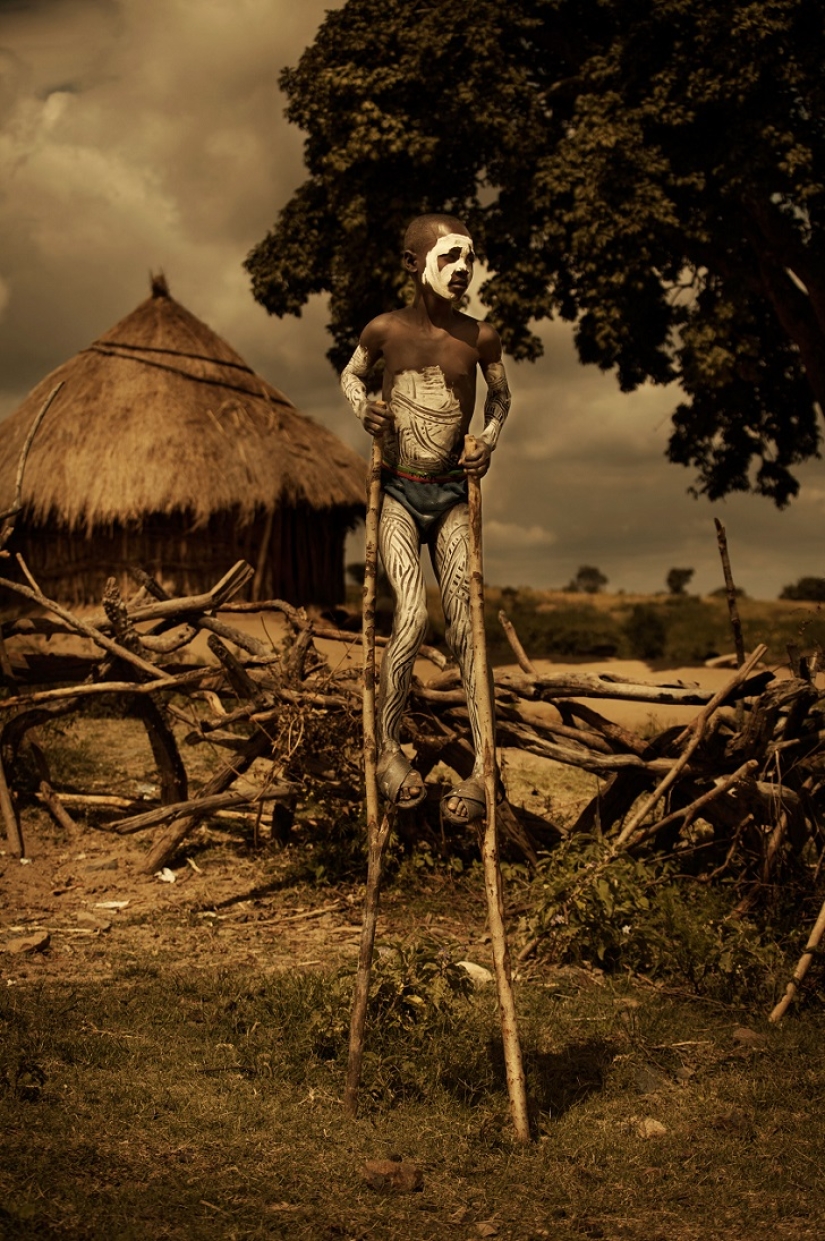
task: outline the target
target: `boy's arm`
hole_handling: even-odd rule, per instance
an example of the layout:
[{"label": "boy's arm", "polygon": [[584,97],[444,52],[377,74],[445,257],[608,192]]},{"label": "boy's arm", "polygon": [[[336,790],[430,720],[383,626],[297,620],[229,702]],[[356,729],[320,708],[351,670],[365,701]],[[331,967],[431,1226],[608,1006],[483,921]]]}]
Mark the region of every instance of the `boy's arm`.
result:
[{"label": "boy's arm", "polygon": [[351,358],[341,374],[340,381],[342,389],[357,418],[363,422],[368,403],[366,388],[363,381],[377,358],[370,356],[370,352],[363,342],[363,336]]},{"label": "boy's arm", "polygon": [[465,447],[459,461],[467,474],[480,478],[487,473],[492,455],[510,408],[511,397],[501,356],[502,352],[498,335],[492,327],[482,322],[480,329],[478,346],[480,366],[488,388],[484,409],[484,429],[478,438],[469,437],[473,448]]},{"label": "boy's arm", "polygon": [[484,409],[484,428],[479,439],[487,445],[491,452],[496,446],[511,405],[511,396],[502,359],[501,343],[495,330],[483,323],[484,332],[479,341],[480,366],[488,388]]},{"label": "boy's arm", "polygon": [[383,434],[393,422],[392,414],[383,400],[369,400],[364,379],[382,354],[385,329],[382,316],[370,323],[365,329],[351,358],[341,375],[341,386],[354,412],[369,433],[374,436]]}]

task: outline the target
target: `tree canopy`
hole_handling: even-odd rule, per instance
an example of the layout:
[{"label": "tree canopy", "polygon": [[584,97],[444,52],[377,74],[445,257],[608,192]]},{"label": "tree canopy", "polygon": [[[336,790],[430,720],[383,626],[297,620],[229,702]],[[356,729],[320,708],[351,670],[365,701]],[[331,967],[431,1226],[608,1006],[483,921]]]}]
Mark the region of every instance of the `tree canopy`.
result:
[{"label": "tree canopy", "polygon": [[582,592],[592,594],[599,593],[608,581],[607,576],[595,566],[585,565],[579,567],[575,576],[564,589],[571,592]]},{"label": "tree canopy", "polygon": [[327,17],[298,64],[281,75],[289,119],[304,130],[307,177],[246,261],[256,298],[273,314],[297,314],[312,294],[329,292],[332,364],[342,367],[368,320],[406,299],[399,244],[407,221],[418,212],[448,210],[465,218],[490,274],[480,293],[511,357],[534,360],[542,351],[536,323],[556,316],[573,323],[580,359],[616,373],[621,390],[678,380],[684,396],[674,411],[669,457],[696,471],[696,489],[714,499],[736,490],[756,490],[783,506],[798,490],[792,467],[819,453],[818,406],[825,409],[825,173],[825,27],[818,6],[806,0],[545,0],[458,0],[449,6],[423,0],[350,0]]},{"label": "tree canopy", "polygon": [[695,572],[693,568],[680,568],[674,567],[667,573],[666,583],[669,593],[674,596],[684,596],[686,593],[686,588],[693,577]]},{"label": "tree canopy", "polygon": [[825,578],[814,576],[803,576],[794,584],[788,585],[783,588],[779,596],[780,599],[820,602],[825,602]]}]

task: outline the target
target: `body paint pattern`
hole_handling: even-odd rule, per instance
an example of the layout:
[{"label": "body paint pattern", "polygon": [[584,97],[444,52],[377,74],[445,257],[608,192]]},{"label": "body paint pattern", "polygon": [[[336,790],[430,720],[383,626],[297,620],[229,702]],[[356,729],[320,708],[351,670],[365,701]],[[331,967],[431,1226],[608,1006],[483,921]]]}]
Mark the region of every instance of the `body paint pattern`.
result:
[{"label": "body paint pattern", "polygon": [[379,549],[382,563],[395,597],[392,634],[381,660],[378,702],[378,735],[379,753],[383,753],[389,742],[399,746],[401,719],[409,692],[415,659],[426,632],[427,620],[425,583],[420,558],[420,538],[413,518],[401,504],[392,497],[384,495],[379,526]]},{"label": "body paint pattern", "polygon": [[[426,632],[427,618],[425,582],[420,560],[421,539],[413,517],[392,496],[385,496],[379,526],[379,546],[382,562],[395,596],[392,636],[382,658],[378,699],[378,739],[380,752],[400,748],[401,720],[409,692],[415,659]],[[445,514],[430,545],[430,555],[440,590],[446,623],[446,640],[458,663],[466,695],[478,775],[481,769],[483,746],[477,707],[476,675],[469,605],[468,556],[469,524],[467,504],[458,503]]]},{"label": "body paint pattern", "polygon": [[369,370],[369,357],[366,349],[359,344],[341,375],[340,382],[344,393],[358,419],[362,422],[367,402],[366,388],[363,380]]},{"label": "body paint pattern", "polygon": [[[471,238],[464,234],[451,233],[438,238],[432,248],[427,252],[425,266],[422,275],[423,282],[428,285],[442,298],[454,300],[457,295],[449,289],[449,284],[454,275],[461,272],[466,273],[468,286],[472,276],[472,260],[468,265],[468,259],[473,253],[473,244]],[[459,257],[441,268],[438,261],[440,257],[448,254],[456,248],[459,252]]]},{"label": "body paint pattern", "polygon": [[488,390],[484,408],[484,430],[479,438],[485,442],[491,450],[495,448],[511,405],[511,396],[504,367],[500,361],[488,365],[485,375]]},{"label": "body paint pattern", "polygon": [[406,466],[424,472],[435,473],[453,468],[460,454],[464,418],[458,398],[448,387],[443,373],[437,365],[418,371],[402,371],[395,376],[389,402],[394,419],[394,431],[386,438],[385,456],[388,463],[402,467]]}]

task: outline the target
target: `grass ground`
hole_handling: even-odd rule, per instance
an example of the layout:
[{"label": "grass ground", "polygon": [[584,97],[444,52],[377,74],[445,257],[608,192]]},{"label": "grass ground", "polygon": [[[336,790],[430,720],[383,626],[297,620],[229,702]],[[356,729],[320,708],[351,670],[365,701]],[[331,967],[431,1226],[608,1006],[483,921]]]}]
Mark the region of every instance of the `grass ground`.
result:
[{"label": "grass ground", "polygon": [[[825,1017],[805,1008],[774,1029],[759,1012],[703,1002],[629,978],[536,965],[515,984],[535,1141],[523,1148],[512,1139],[493,987],[459,987],[458,959],[489,964],[480,876],[475,868],[458,878],[407,869],[385,893],[359,1118],[347,1121],[341,1107],[355,942],[343,953],[329,915],[303,923],[284,910],[339,906],[357,925],[358,888],[295,889],[274,882],[274,863],[263,861],[206,918],[193,889],[134,921],[84,944],[89,966],[4,962],[0,1008],[0,1237],[57,1241],[249,1239],[432,1241],[496,1236],[508,1241],[606,1239],[613,1241],[819,1240],[825,1215],[825,1142],[819,1114],[825,1075],[821,1053]],[[424,1174],[420,1193],[376,1192],[364,1178],[364,1162],[389,1157],[414,1162]],[[225,844],[198,853],[202,882],[212,868],[234,863]],[[276,939],[317,922],[311,946]]]}]

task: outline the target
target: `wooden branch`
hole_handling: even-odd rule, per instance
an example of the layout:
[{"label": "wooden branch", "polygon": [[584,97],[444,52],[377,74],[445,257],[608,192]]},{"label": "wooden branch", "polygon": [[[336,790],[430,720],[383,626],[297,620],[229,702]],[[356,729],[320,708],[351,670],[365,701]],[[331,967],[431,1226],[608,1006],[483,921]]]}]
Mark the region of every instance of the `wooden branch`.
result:
[{"label": "wooden branch", "polygon": [[16,617],[6,623],[5,631],[7,636],[28,636],[38,634],[44,635],[48,638],[57,635],[74,635],[75,631],[69,625],[60,622],[48,616],[28,616],[26,617]]},{"label": "wooden branch", "polygon": [[526,653],[519,639],[515,629],[504,610],[499,610],[498,618],[510,645],[515,655],[518,665],[530,678],[534,679],[538,678],[538,673]]},{"label": "wooden branch", "polygon": [[[323,694],[309,690],[293,690],[282,688],[268,690],[267,697],[276,700],[277,705],[285,703],[302,707],[316,707],[320,709],[337,711],[353,709],[356,696],[354,690],[348,698],[341,694]],[[248,703],[232,712],[222,713],[215,721],[201,720],[199,727],[206,736],[214,731],[225,728],[228,724],[248,721],[258,724],[265,723],[277,718],[283,714],[282,704],[262,709],[259,703]]]},{"label": "wooden branch", "polygon": [[381,486],[382,436],[374,436],[367,485],[368,500],[365,527],[365,562],[362,610],[363,669],[362,702],[363,754],[367,827],[368,865],[359,953],[350,1019],[348,1062],[343,1102],[344,1112],[352,1118],[357,1115],[364,1046],[367,1007],[377,919],[383,853],[389,836],[391,820],[388,813],[379,822],[380,806],[377,773],[376,666],[375,657],[375,616],[379,521],[382,497]]},{"label": "wooden branch", "polygon": [[[248,740],[243,751],[220,769],[207,783],[200,792],[196,800],[227,791],[237,778],[258,758],[265,754],[271,747],[272,741],[261,729]],[[146,858],[140,870],[144,873],[153,874],[169,863],[178,847],[203,816],[187,814],[173,821],[167,832],[158,840]]]},{"label": "wooden branch", "polygon": [[495,678],[497,686],[505,687],[522,697],[551,702],[555,699],[568,697],[614,699],[673,705],[704,705],[709,699],[709,693],[683,682],[661,683],[637,682],[608,673],[565,673],[542,675],[528,681],[509,673],[498,673]]},{"label": "wooden branch", "polygon": [[155,701],[147,696],[134,698],[134,709],[145,727],[158,772],[162,804],[167,805],[186,801],[188,797],[188,778],[174,735]]},{"label": "wooden branch", "polygon": [[[167,679],[167,674],[156,666],[149,663],[109,638],[99,630],[80,620],[53,600],[49,599],[39,591],[7,579],[0,577],[0,585],[34,601],[53,612],[64,620],[78,633],[90,639],[98,646],[135,667],[154,679]],[[23,568],[22,557],[18,556],[18,560]]]},{"label": "wooden branch", "polygon": [[504,728],[509,723],[517,723],[532,730],[539,737],[552,740],[558,738],[571,741],[592,751],[608,755],[616,753],[616,747],[610,745],[602,734],[584,727],[578,727],[547,721],[526,721],[517,708],[505,707],[498,712],[499,720]]},{"label": "wooden branch", "polygon": [[0,812],[4,821],[8,845],[13,856],[21,858],[26,856],[23,838],[18,817],[7,781],[2,755],[0,755]]},{"label": "wooden branch", "polygon": [[703,710],[698,716],[687,725],[673,742],[674,747],[681,745],[689,736],[691,732],[700,733],[704,728],[707,721],[716,709],[733,696],[735,690],[745,685],[748,676],[766,653],[767,648],[764,644],[760,644],[746,661],[737,671],[731,679],[712,696]]},{"label": "wooden branch", "polygon": [[[283,703],[289,703],[301,706],[310,706],[328,710],[351,710],[353,706],[354,694],[347,699],[340,695],[323,694],[311,691],[299,691],[280,688],[272,691],[272,697]],[[279,706],[271,709],[256,710],[248,717],[251,721],[259,724],[278,717],[282,713]]]},{"label": "wooden branch", "polygon": [[59,797],[51,786],[46,780],[42,780],[39,786],[39,795],[57,824],[65,830],[76,833],[78,826],[63,805]]},{"label": "wooden branch", "polygon": [[222,665],[230,685],[239,698],[248,700],[262,709],[271,705],[271,697],[266,694],[264,687],[252,678],[241,663],[231,653],[220,638],[213,634],[208,640],[209,649]]},{"label": "wooden branch", "polygon": [[2,623],[0,626],[0,672],[3,678],[8,682],[14,682],[16,679],[8,654],[5,642]]},{"label": "wooden branch", "polygon": [[645,769],[629,767],[621,769],[613,773],[582,810],[571,829],[571,833],[594,833],[603,835],[628,812],[638,797],[651,786],[650,774]]},{"label": "wooden branch", "polygon": [[192,621],[196,628],[206,630],[223,639],[232,643],[248,653],[266,662],[279,663],[281,659],[280,655],[276,654],[271,647],[253,636],[242,632],[212,617],[202,616]]},{"label": "wooden branch", "polygon": [[556,744],[536,735],[532,730],[503,721],[501,727],[502,738],[507,737],[517,741],[520,748],[564,764],[595,772],[609,772],[632,768],[654,772],[670,772],[675,765],[675,760],[664,758],[645,760],[635,754],[604,754],[594,752],[584,747],[578,748]]},{"label": "wooden branch", "polygon": [[722,562],[728,608],[736,655],[737,667],[741,667],[745,661],[745,650],[741,624],[739,617],[736,590],[733,579],[727,545],[725,527],[719,519],[714,518],[717,535],[717,541]]},{"label": "wooden branch", "polygon": [[219,671],[212,667],[199,667],[175,676],[167,676],[162,680],[141,683],[118,681],[112,681],[93,684],[83,684],[17,695],[0,700],[0,710],[26,708],[47,702],[125,693],[136,694],[151,694],[163,691],[186,688],[210,677],[214,678]]},{"label": "wooden branch", "polygon": [[697,812],[758,770],[759,763],[755,760],[749,760],[731,774],[723,778],[709,790],[684,807],[664,817],[637,834],[630,842],[628,847],[633,848],[657,834],[660,830],[677,822],[681,819],[687,821],[693,818]]},{"label": "wooden branch", "polygon": [[816,951],[825,932],[825,903],[823,903],[818,916],[803,953],[782,998],[769,1015],[769,1021],[774,1024],[778,1023],[784,1015],[798,991],[800,985],[808,971]]},{"label": "wooden branch", "polygon": [[644,741],[635,733],[607,719],[586,705],[575,702],[565,702],[563,709],[581,720],[600,733],[611,742],[621,746],[624,750],[641,755],[650,748],[649,743]]},{"label": "wooden branch", "polygon": [[250,635],[241,632],[212,617],[200,614],[209,611],[215,611],[223,607],[228,599],[245,585],[254,572],[247,562],[239,561],[219,583],[204,595],[173,598],[142,569],[131,570],[145,590],[153,596],[156,602],[136,607],[129,615],[132,622],[173,617],[177,615],[187,617],[196,630],[207,630],[218,637],[231,642],[248,653],[268,662],[280,662],[280,657],[274,654],[271,646]]},{"label": "wooden branch", "polygon": [[293,800],[300,786],[290,783],[282,783],[255,793],[241,793],[228,791],[209,795],[200,795],[188,801],[159,807],[138,815],[123,819],[108,826],[119,835],[128,835],[168,822],[185,815],[192,820],[192,826],[201,819],[216,810],[237,806],[252,805],[269,801]]},{"label": "wooden branch", "polygon": [[730,681],[717,692],[696,719],[685,728],[673,744],[678,744],[693,733],[692,738],[681,756],[657,787],[625,825],[613,845],[614,852],[620,850],[635,833],[645,818],[686,767],[701,742],[706,724],[715,711],[746,678],[768,649],[760,644]]},{"label": "wooden branch", "polygon": [[[271,611],[281,612],[294,627],[309,630],[312,636],[326,640],[338,641],[353,645],[361,645],[364,635],[358,631],[342,630],[300,615],[302,610],[281,600],[267,600],[269,601],[233,603],[222,605],[219,610],[223,613],[255,613]],[[451,660],[435,648],[423,644],[418,651],[419,657],[425,658],[440,668],[446,668]],[[390,639],[380,635],[375,635],[375,646],[386,646]]]},{"label": "wooden branch", "polygon": [[[135,624],[144,621],[217,610],[246,584],[254,574],[253,567],[243,560],[236,563],[230,571],[209,591],[196,596],[170,597],[145,571],[132,567],[130,571],[139,583],[154,596],[155,602],[129,607],[129,618]],[[91,619],[105,630],[107,622],[96,615]]]},{"label": "wooden branch", "polygon": [[[422,703],[430,705],[433,709],[438,708],[451,708],[466,709],[466,696],[463,688],[457,688],[453,690],[433,690],[426,686],[419,683],[413,678],[410,693],[410,701],[415,705]],[[496,703],[513,705],[517,703],[517,697],[508,690],[496,688],[494,695]]]},{"label": "wooden branch", "polygon": [[158,634],[140,633],[140,641],[142,646],[153,654],[169,654],[189,644],[196,635],[197,629],[188,622],[175,627],[164,635]]},{"label": "wooden branch", "polygon": [[[137,804],[145,804],[138,801],[134,798],[127,798],[115,795],[99,794],[86,794],[61,791],[55,795],[59,797],[62,804],[73,808],[98,810],[102,809],[123,810],[133,810]],[[37,799],[45,802],[44,793],[40,789],[37,794]]]},{"label": "wooden branch", "polygon": [[246,739],[242,736],[222,730],[217,729],[208,733],[194,730],[186,734],[185,741],[187,745],[196,745],[207,744],[239,751],[243,749]]}]

